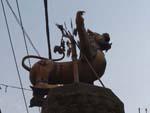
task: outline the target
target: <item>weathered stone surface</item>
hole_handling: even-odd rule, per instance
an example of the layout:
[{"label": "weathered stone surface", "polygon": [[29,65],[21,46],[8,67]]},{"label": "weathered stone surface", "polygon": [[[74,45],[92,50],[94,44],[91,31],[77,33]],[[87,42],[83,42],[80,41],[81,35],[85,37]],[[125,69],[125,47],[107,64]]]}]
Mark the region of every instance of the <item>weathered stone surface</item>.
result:
[{"label": "weathered stone surface", "polygon": [[79,83],[80,84],[75,84],[65,85],[65,86],[52,89],[50,89],[47,97],[45,102],[44,103],[42,109],[42,113],[124,113],[124,106],[122,102],[120,100],[111,90],[107,88],[99,87],[87,84]]}]

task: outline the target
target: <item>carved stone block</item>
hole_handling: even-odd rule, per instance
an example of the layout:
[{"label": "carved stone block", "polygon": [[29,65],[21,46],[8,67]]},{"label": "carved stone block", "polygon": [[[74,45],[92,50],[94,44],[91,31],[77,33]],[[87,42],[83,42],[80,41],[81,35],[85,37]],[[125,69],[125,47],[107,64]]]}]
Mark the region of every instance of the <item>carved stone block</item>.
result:
[{"label": "carved stone block", "polygon": [[96,86],[91,85],[87,84],[79,83],[77,83],[72,84],[66,85],[65,86],[52,89],[50,89],[47,97],[45,102],[43,104],[42,109],[42,113],[124,113],[124,105],[120,100],[110,89]]}]

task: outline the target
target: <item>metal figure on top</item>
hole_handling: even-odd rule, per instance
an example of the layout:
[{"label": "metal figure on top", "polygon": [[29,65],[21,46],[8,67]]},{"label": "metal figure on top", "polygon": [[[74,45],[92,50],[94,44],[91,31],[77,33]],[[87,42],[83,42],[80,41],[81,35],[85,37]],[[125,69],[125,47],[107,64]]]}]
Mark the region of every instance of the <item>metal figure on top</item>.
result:
[{"label": "metal figure on top", "polygon": [[[22,61],[22,65],[30,74],[30,80],[33,86],[32,87],[34,90],[40,88],[40,89],[46,89],[53,88],[76,82],[76,83],[80,82],[84,83],[93,84],[93,82],[103,76],[106,66],[106,61],[104,51],[108,51],[111,47],[110,38],[108,33],[100,34],[96,33],[89,29],[86,29],[84,25],[84,20],[83,15],[84,11],[78,11],[76,15],[76,19],[75,20],[76,24],[76,28],[74,29],[71,21],[71,25],[72,31],[71,33],[67,28],[62,25],[57,24],[58,29],[61,31],[62,35],[61,42],[59,46],[58,45],[54,47],[54,52],[59,52],[57,53],[62,54],[62,58],[58,59],[50,59],[38,56],[30,55],[24,57]],[[25,64],[25,60],[29,58],[35,58],[40,59],[39,61],[34,64],[31,68]],[[62,62],[56,62],[61,60],[65,57],[66,49],[66,45],[68,49],[67,52],[68,57],[70,54],[72,57],[72,61],[65,62],[61,61]],[[77,52],[76,47],[78,47],[80,52],[80,55],[78,59],[77,57]],[[41,93],[40,97],[43,97],[46,93],[42,92],[46,90],[43,90],[39,93]],[[75,41],[75,37],[76,37],[80,38],[78,43]]]}]

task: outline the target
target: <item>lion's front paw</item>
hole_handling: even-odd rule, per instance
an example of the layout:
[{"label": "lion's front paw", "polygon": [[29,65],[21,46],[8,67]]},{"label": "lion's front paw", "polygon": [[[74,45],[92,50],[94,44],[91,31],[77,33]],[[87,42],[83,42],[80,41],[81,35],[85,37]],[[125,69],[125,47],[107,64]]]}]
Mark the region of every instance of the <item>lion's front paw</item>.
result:
[{"label": "lion's front paw", "polygon": [[76,22],[77,26],[83,25],[84,23],[84,18],[81,16],[86,12],[84,11],[78,11],[76,15]]}]

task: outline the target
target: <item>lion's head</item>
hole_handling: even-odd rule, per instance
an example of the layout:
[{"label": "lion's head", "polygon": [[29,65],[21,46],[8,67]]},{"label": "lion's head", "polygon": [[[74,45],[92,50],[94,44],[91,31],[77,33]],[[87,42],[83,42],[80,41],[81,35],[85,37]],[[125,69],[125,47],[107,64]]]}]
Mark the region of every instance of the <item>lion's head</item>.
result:
[{"label": "lion's head", "polygon": [[89,36],[95,39],[95,41],[99,49],[107,51],[110,49],[111,49],[112,42],[111,44],[110,42],[110,37],[108,33],[103,33],[102,35],[98,33],[92,31],[88,29],[87,31]]}]

